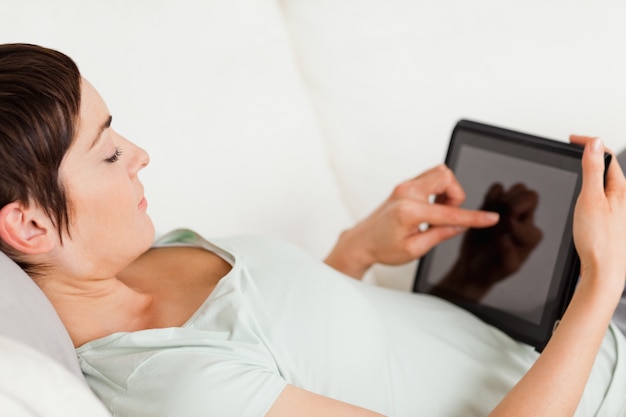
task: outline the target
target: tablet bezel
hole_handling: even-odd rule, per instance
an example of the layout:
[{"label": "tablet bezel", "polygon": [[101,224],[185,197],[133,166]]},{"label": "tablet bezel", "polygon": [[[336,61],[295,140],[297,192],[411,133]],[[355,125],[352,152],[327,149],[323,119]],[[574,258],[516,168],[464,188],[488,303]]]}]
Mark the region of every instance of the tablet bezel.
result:
[{"label": "tablet bezel", "polygon": [[[578,278],[579,270],[579,260],[573,243],[572,228],[574,206],[581,186],[582,176],[581,160],[583,147],[578,145],[563,142],[467,120],[461,120],[456,125],[452,133],[445,161],[446,165],[455,171],[460,150],[465,145],[566,170],[577,175],[576,183],[568,210],[566,224],[554,269],[550,276],[551,282],[547,297],[555,302],[545,306],[543,314],[538,324],[534,323],[505,311],[462,298],[450,292],[437,289],[437,295],[462,307],[476,315],[484,321],[497,327],[514,338],[530,345],[541,351],[547,342],[570,301]],[[429,281],[428,275],[432,261],[438,251],[436,246],[420,260],[415,276],[413,291],[420,293],[430,293],[434,287]],[[610,155],[606,154],[607,167],[610,160]],[[467,132],[471,135],[458,135],[462,132]]]}]

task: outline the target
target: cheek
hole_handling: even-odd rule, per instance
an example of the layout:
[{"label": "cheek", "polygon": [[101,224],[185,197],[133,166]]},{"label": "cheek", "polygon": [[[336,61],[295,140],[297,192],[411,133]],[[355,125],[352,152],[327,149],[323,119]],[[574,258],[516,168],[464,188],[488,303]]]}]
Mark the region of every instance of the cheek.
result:
[{"label": "cheek", "polygon": [[108,183],[104,183],[98,184],[90,183],[90,186],[82,187],[82,189],[74,188],[75,192],[72,201],[76,222],[76,226],[80,229],[82,227],[98,226],[105,234],[108,229],[116,228],[116,223],[132,221],[133,215],[136,211],[136,207],[135,197],[129,185],[119,186]]},{"label": "cheek", "polygon": [[81,248],[84,252],[83,257],[90,260],[94,265],[98,265],[108,271],[111,266],[117,268],[130,262],[150,247],[154,238],[154,228],[150,219],[144,211],[139,210],[135,196],[130,187],[123,189],[116,187],[112,189],[101,189],[85,193],[77,203],[75,209],[76,214],[74,226],[72,232],[72,238]]}]

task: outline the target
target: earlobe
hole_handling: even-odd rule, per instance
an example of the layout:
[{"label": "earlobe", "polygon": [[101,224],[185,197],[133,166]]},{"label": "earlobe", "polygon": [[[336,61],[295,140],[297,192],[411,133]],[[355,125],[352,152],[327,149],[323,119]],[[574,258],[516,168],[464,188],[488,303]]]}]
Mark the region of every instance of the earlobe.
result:
[{"label": "earlobe", "polygon": [[45,213],[40,209],[36,207],[27,207],[23,204],[18,202],[13,202],[4,206],[0,211],[0,238],[7,244],[16,250],[22,253],[31,255],[42,254],[51,250],[54,245],[54,229],[52,223]]}]

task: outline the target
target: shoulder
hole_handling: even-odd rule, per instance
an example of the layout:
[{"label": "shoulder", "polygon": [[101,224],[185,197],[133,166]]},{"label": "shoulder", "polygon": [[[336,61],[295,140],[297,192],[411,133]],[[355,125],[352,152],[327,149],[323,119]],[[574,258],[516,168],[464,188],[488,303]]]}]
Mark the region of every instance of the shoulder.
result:
[{"label": "shoulder", "polygon": [[253,234],[247,235],[239,235],[223,237],[216,237],[207,239],[195,231],[188,229],[176,229],[162,236],[155,241],[154,247],[173,246],[192,246],[201,247],[222,254],[225,252],[232,255],[253,259],[260,256],[265,257],[296,257],[299,261],[307,260],[315,262],[321,262],[296,245],[286,240],[274,236]]},{"label": "shoulder", "polygon": [[252,255],[261,253],[265,254],[272,253],[280,254],[287,253],[294,255],[297,254],[302,257],[311,257],[308,253],[296,245],[283,239],[272,236],[264,235],[241,235],[239,236],[233,236],[225,238],[211,239],[213,243],[225,249],[234,251],[241,255]]}]

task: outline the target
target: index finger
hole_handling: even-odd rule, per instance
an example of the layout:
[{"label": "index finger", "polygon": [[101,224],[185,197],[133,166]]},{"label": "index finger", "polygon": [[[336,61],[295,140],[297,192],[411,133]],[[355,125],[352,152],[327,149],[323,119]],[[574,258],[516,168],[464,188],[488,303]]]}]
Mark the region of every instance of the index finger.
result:
[{"label": "index finger", "polygon": [[450,226],[476,228],[481,228],[493,226],[498,222],[500,217],[498,213],[480,210],[472,210],[451,206],[436,204],[432,204],[424,209],[421,217],[422,221],[435,226]]}]

